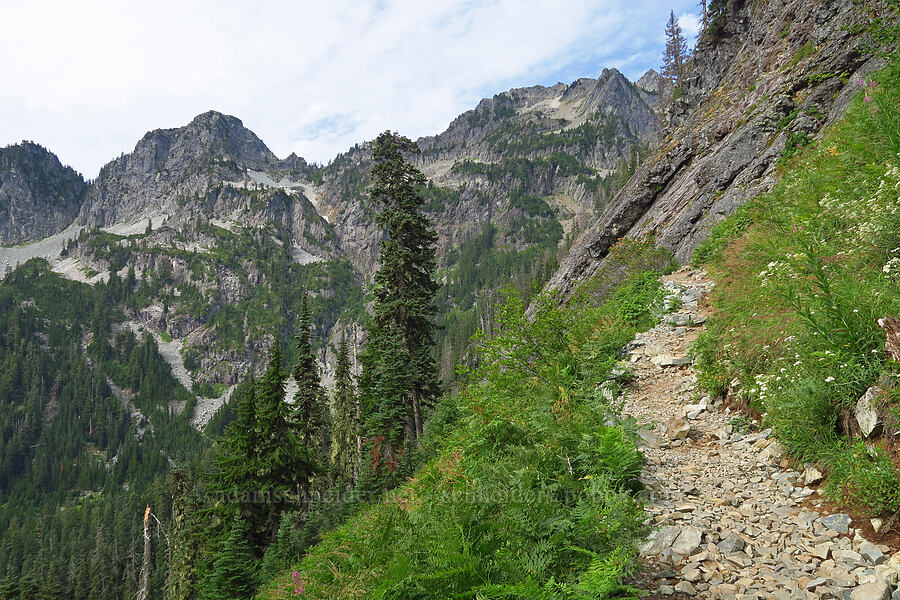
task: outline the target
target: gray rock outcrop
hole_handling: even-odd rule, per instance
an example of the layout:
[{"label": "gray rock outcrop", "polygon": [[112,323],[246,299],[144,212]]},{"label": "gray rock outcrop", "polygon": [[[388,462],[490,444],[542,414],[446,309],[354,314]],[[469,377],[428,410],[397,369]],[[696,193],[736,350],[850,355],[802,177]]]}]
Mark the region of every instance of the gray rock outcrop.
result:
[{"label": "gray rock outcrop", "polygon": [[812,136],[844,112],[860,76],[881,64],[862,51],[866,36],[860,32],[874,13],[852,0],[830,0],[814,3],[797,0],[779,0],[764,3],[730,2],[724,29],[715,36],[705,36],[698,45],[690,67],[680,86],[682,97],[667,107],[667,126],[653,154],[582,235],[549,284],[568,297],[579,284],[598,270],[612,244],[623,235],[639,237],[651,234],[658,245],[672,251],[679,262],[688,263],[696,246],[706,238],[711,227],[736,211],[747,200],[773,187],[777,160],[790,136]]},{"label": "gray rock outcrop", "polygon": [[55,155],[39,145],[29,142],[0,148],[0,245],[6,246],[39,240],[60,232],[70,225],[82,206],[88,187],[82,176],[69,167],[64,167]]}]

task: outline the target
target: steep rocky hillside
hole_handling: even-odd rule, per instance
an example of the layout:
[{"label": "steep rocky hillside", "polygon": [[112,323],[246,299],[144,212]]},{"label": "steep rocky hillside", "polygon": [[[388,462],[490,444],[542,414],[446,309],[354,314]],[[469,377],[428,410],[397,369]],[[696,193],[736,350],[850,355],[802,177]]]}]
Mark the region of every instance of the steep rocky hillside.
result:
[{"label": "steep rocky hillside", "polygon": [[23,143],[0,149],[0,245],[12,245],[43,238],[59,232],[69,226],[80,209],[88,188],[87,184],[81,176],[69,167],[63,167],[56,156],[41,146],[30,142]]},{"label": "steep rocky hillside", "polygon": [[[481,101],[476,108],[459,115],[442,134],[418,139],[422,153],[418,164],[431,181],[429,210],[437,225],[439,256],[471,239],[489,224],[496,226],[494,246],[507,246],[519,250],[536,244],[554,250],[562,237],[577,227],[576,219],[586,220],[614,184],[613,172],[654,139],[658,127],[654,110],[658,95],[659,79],[652,71],[635,86],[617,71],[606,68],[598,79],[581,78],[570,85],[514,89]],[[318,209],[333,223],[346,253],[361,273],[371,274],[375,269],[381,233],[375,228],[365,189],[370,160],[368,145],[361,145],[340,156],[323,170],[323,183],[316,188]]]},{"label": "steep rocky hillside", "polygon": [[236,118],[208,111],[182,128],[152,131],[139,141],[134,151],[107,164],[92,185],[76,222],[81,234],[67,244],[61,257],[53,261],[53,269],[73,279],[108,282],[126,307],[130,326],[147,328],[157,336],[163,352],[184,384],[204,395],[219,395],[269,349],[276,332],[291,333],[301,290],[307,289],[314,297],[320,331],[329,331],[349,303],[361,301],[361,290],[350,265],[343,257],[331,226],[319,216],[294,177],[310,172],[305,162],[294,155],[282,162]]},{"label": "steep rocky hillside", "polygon": [[749,198],[772,188],[780,157],[792,155],[844,111],[862,75],[875,69],[881,62],[862,51],[868,40],[863,30],[876,16],[885,14],[886,4],[877,1],[827,0],[812,3],[795,0],[778,0],[770,2],[729,1],[727,10],[701,40],[667,114],[667,127],[661,135],[661,142],[628,183],[593,222],[577,243],[549,284],[567,296],[601,266],[611,246],[619,237],[653,235],[657,244],[673,251],[680,262],[688,262],[694,249],[707,235],[709,228],[730,215]]}]

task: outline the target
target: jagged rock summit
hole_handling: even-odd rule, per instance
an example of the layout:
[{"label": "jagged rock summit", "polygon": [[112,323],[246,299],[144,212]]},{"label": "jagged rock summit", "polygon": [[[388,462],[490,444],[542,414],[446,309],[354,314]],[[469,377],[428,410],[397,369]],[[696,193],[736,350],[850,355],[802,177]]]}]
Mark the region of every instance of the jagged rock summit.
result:
[{"label": "jagged rock summit", "polygon": [[[537,86],[513,89],[480,101],[477,107],[460,115],[441,134],[419,138],[419,166],[434,185],[450,192],[430,209],[438,234],[438,256],[479,234],[489,224],[498,228],[495,244],[524,249],[541,219],[541,227],[552,227],[555,220],[564,235],[573,231],[593,212],[605,178],[655,139],[658,126],[654,108],[659,95],[631,83],[615,69],[604,69],[598,78],[581,78],[569,85]],[[375,268],[381,232],[374,225],[363,181],[371,164],[368,148],[364,144],[340,155],[322,171],[324,183],[316,188],[319,209],[334,224],[343,250],[361,273],[370,274]],[[550,205],[539,214],[521,210],[521,198],[536,197]]]},{"label": "jagged rock summit", "polygon": [[213,111],[209,111],[196,117],[185,127],[150,131],[138,142],[131,154],[123,155],[104,166],[91,188],[79,218],[79,223],[85,225],[107,226],[155,214],[162,218],[175,212],[179,203],[203,193],[208,187],[224,181],[245,179],[248,169],[262,171],[279,163],[278,159],[253,132],[243,126],[238,118]]},{"label": "jagged rock summit", "polygon": [[0,149],[0,245],[13,245],[46,237],[61,231],[71,224],[81,207],[89,186],[81,176],[70,167],[63,167],[56,155],[39,145],[28,141]]}]

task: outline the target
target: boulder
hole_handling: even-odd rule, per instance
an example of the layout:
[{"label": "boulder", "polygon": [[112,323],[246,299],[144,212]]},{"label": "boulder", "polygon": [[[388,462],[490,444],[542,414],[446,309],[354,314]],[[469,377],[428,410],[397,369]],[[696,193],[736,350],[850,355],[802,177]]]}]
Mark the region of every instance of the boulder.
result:
[{"label": "boulder", "polygon": [[850,594],[850,600],[891,600],[891,590],[887,583],[882,580],[878,580],[875,582],[861,585],[852,590]]},{"label": "boulder", "polygon": [[672,551],[676,554],[682,556],[688,556],[693,554],[699,549],[702,539],[702,532],[697,528],[693,526],[687,526],[682,529],[672,545]]},{"label": "boulder", "polygon": [[880,434],[882,429],[882,422],[878,415],[875,405],[875,401],[883,394],[882,388],[878,386],[871,386],[858,401],[854,411],[856,420],[860,428],[861,434],[865,437],[871,437]]},{"label": "boulder", "polygon": [[672,440],[682,440],[688,437],[691,428],[684,416],[678,415],[673,415],[668,421],[666,429],[666,435]]},{"label": "boulder", "polygon": [[849,515],[845,513],[839,513],[820,518],[819,521],[822,525],[829,529],[838,533],[848,533],[849,527],[851,523],[851,519]]}]

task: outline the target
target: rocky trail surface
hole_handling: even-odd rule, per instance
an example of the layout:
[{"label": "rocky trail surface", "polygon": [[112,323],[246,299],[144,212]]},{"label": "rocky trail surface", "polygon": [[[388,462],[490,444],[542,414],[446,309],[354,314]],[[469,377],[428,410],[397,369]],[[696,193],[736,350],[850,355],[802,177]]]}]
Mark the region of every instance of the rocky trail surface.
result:
[{"label": "rocky trail surface", "polygon": [[863,523],[844,513],[831,514],[823,497],[816,488],[823,475],[811,467],[799,471],[784,457],[770,430],[752,432],[740,425],[749,422],[699,392],[688,353],[708,314],[702,298],[714,285],[701,271],[683,270],[664,278],[665,287],[681,306],[656,327],[636,337],[627,348],[635,377],[625,400],[625,411],[645,427],[639,433],[647,461],[642,478],[646,487],[648,516],[654,531],[640,551],[648,571],[641,583],[653,598],[778,599],[817,599],[878,600],[899,599],[900,552],[892,556],[890,548],[866,540],[857,526]]}]

